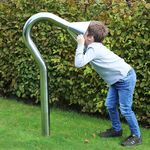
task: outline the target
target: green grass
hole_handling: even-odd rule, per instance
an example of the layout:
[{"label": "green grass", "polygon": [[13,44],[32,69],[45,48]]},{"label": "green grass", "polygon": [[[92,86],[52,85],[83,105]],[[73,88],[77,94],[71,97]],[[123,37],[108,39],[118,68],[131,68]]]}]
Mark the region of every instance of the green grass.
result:
[{"label": "green grass", "polygon": [[125,149],[142,150],[148,150],[150,146],[150,130],[142,128],[141,129],[143,140],[143,144],[130,148],[125,148],[120,146],[119,144],[125,137],[129,135],[128,125],[124,124],[123,125],[124,132],[123,137],[119,138],[111,138],[107,139],[98,137],[95,133],[98,131],[102,131],[110,127],[110,121],[105,120],[92,117],[86,115],[82,115],[75,112],[65,111],[60,110],[55,108],[51,109],[51,134],[49,137],[45,137],[41,136],[41,111],[40,107],[28,105],[20,103],[15,100],[9,100],[0,98],[0,150],[121,150]]}]

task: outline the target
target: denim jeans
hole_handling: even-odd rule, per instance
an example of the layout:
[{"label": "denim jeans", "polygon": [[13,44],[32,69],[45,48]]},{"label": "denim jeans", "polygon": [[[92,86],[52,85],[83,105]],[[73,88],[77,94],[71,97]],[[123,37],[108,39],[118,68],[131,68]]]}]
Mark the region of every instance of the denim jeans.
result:
[{"label": "denim jeans", "polygon": [[112,128],[113,126],[114,130],[119,131],[122,129],[120,119],[118,110],[118,106],[120,106],[120,111],[121,113],[125,118],[129,126],[131,133],[139,137],[140,137],[140,131],[138,123],[135,115],[133,111],[132,112],[132,107],[133,95],[136,82],[136,74],[133,68],[128,72],[127,76],[117,82],[109,87],[109,90],[107,96],[106,102],[105,104],[109,113],[110,118],[112,122]]}]

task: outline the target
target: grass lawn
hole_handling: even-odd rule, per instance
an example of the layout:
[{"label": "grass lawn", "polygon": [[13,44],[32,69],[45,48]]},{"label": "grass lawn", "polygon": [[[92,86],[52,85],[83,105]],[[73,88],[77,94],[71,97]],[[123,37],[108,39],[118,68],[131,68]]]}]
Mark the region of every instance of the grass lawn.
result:
[{"label": "grass lawn", "polygon": [[51,109],[51,134],[49,137],[45,137],[41,136],[41,108],[36,106],[27,105],[22,103],[20,103],[15,100],[8,100],[0,97],[0,150],[124,150],[122,149],[131,150],[148,150],[150,146],[150,130],[142,128],[141,129],[143,140],[143,144],[130,148],[125,148],[119,145],[119,144],[125,137],[129,135],[128,125],[124,124],[123,125],[124,132],[123,137],[119,138],[111,138],[107,139],[98,137],[95,133],[98,131],[102,131],[110,127],[110,121],[100,119],[86,115],[82,115],[75,112],[64,111],[54,108]]}]

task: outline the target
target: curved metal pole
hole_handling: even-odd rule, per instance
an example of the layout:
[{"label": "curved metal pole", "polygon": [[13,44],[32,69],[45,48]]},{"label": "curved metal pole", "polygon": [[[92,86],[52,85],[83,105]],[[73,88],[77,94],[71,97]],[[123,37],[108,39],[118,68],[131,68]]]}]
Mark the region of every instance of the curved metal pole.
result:
[{"label": "curved metal pole", "polygon": [[42,131],[42,135],[47,136],[49,136],[50,132],[50,114],[49,107],[48,90],[48,85],[47,72],[47,68],[45,63],[43,59],[36,46],[32,40],[31,35],[31,30],[34,24],[38,22],[39,21],[43,20],[47,20],[51,22],[52,23],[56,24],[56,25],[66,29],[69,24],[70,23],[61,18],[53,14],[49,13],[39,13],[30,17],[25,24],[23,30],[23,38],[26,45],[30,51],[32,55],[36,61],[40,69],[40,90],[41,108],[41,113]]},{"label": "curved metal pole", "polygon": [[54,24],[56,24],[55,25],[67,30],[74,39],[76,39],[75,36],[79,34],[84,34],[86,31],[90,23],[91,22],[75,22],[71,23],[51,13],[45,12],[40,12],[42,13],[38,13],[30,17],[25,24],[23,30],[23,38],[26,45],[30,51],[33,57],[37,63],[40,69],[40,90],[41,108],[41,112],[42,130],[42,134],[46,136],[49,136],[50,132],[50,112],[49,108],[48,89],[47,68],[45,63],[42,57],[33,41],[31,37],[31,30],[35,23],[36,23],[42,20],[47,20]]}]

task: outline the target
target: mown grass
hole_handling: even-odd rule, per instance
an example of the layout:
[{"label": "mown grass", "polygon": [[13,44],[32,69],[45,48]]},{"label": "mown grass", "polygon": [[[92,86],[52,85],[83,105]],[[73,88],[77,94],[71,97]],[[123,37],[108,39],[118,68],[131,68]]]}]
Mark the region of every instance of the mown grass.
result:
[{"label": "mown grass", "polygon": [[51,134],[49,137],[45,137],[41,136],[41,111],[40,107],[29,105],[22,103],[18,102],[15,100],[11,100],[0,98],[0,150],[121,150],[125,149],[142,150],[148,150],[150,146],[150,130],[141,128],[142,133],[143,141],[142,145],[140,145],[130,148],[125,148],[120,146],[120,142],[129,134],[128,126],[125,124],[123,124],[124,133],[122,138],[111,138],[107,139],[98,137],[96,134],[97,131],[102,131],[110,127],[110,121],[89,116],[70,111],[65,111],[55,108],[51,108]]}]

